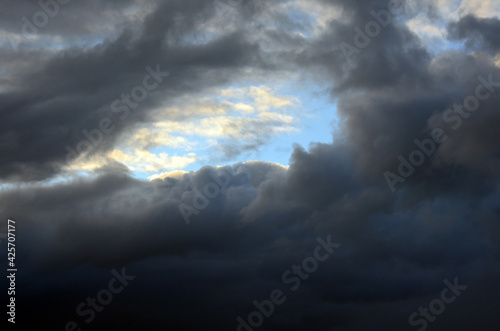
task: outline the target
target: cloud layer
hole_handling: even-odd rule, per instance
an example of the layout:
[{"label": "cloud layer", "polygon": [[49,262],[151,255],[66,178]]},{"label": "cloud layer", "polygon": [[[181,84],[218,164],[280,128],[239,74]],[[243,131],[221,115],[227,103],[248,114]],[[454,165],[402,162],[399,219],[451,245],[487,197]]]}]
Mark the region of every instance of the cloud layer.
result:
[{"label": "cloud layer", "polygon": [[[450,20],[439,14],[452,4],[408,1],[396,11],[388,1],[235,1],[225,7],[208,1],[96,1],[67,4],[35,33],[22,35],[22,17],[32,18],[41,7],[4,0],[9,13],[0,23],[0,34],[6,38],[0,49],[2,76],[0,83],[0,210],[3,219],[16,219],[18,277],[19,325],[62,329],[72,320],[84,330],[122,329],[233,330],[257,308],[252,302],[266,300],[274,289],[281,289],[287,298],[256,330],[419,330],[408,317],[440,296],[445,279],[467,285],[467,289],[427,327],[431,330],[497,330],[500,221],[499,111],[500,89],[499,42],[500,12],[484,18],[479,9],[460,12]],[[150,152],[161,145],[190,150],[189,134],[215,140],[212,146],[224,162],[247,149],[259,149],[279,132],[296,129],[295,107],[301,102],[293,95],[274,93],[272,86],[242,85],[263,77],[270,84],[276,80],[309,79],[326,88],[337,109],[340,130],[332,133],[333,142],[295,146],[288,166],[262,161],[250,161],[186,172],[170,172],[197,158],[195,154],[175,156]],[[135,278],[89,325],[76,311],[78,304],[107,286],[113,269],[125,268]],[[293,291],[282,279],[283,273],[314,254],[318,236],[342,245]],[[137,105],[113,112],[113,101],[127,105],[122,96],[143,85],[148,67],[170,73]],[[438,51],[408,23],[419,17],[441,26],[447,47]],[[76,150],[87,132],[103,126],[115,126],[76,163],[68,153],[67,145]],[[134,165],[157,175],[149,182],[132,176]],[[369,31],[369,22],[376,22],[381,18],[379,33]],[[359,49],[346,58],[343,43]],[[433,132],[439,132],[443,142],[433,141]],[[388,186],[387,173],[398,179]]]}]

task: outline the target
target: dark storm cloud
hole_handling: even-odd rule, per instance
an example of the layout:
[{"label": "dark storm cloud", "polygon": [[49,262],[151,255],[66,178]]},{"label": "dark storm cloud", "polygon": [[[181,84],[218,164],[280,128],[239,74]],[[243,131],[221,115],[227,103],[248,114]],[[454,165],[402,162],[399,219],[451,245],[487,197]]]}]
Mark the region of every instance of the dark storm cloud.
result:
[{"label": "dark storm cloud", "polygon": [[[400,13],[391,15],[387,1],[371,2],[353,1],[342,5],[344,20],[334,20],[330,22],[331,29],[318,39],[311,42],[311,48],[298,53],[295,59],[299,65],[322,70],[321,75],[330,74],[334,82],[333,95],[338,101],[338,110],[343,120],[347,139],[357,154],[356,173],[370,184],[385,180],[380,174],[397,168],[399,155],[407,156],[416,148],[415,139],[421,141],[431,136],[432,129],[439,127],[446,131],[450,139],[437,153],[440,162],[432,163],[435,155],[427,159],[426,167],[421,168],[409,179],[416,188],[424,181],[429,188],[419,194],[432,194],[442,189],[449,190],[476,188],[481,191],[498,175],[493,164],[498,163],[495,125],[498,121],[495,109],[500,95],[498,90],[491,91],[487,99],[481,102],[480,109],[473,113],[470,120],[464,118],[464,125],[456,132],[450,128],[450,121],[436,123],[438,117],[443,118],[444,113],[456,103],[463,103],[469,95],[473,95],[479,83],[478,76],[487,79],[491,73],[493,82],[500,82],[500,72],[487,55],[468,55],[461,52],[449,52],[432,57],[419,38],[406,27],[404,18],[415,14],[415,3],[406,3]],[[358,28],[367,36],[366,29],[367,23],[377,21],[372,12],[389,14],[390,23],[380,29],[380,33],[368,39],[369,44],[347,59],[339,46],[345,42],[355,47],[355,39],[361,35],[354,28]],[[480,30],[493,43],[488,31],[494,31],[494,18]],[[489,170],[476,172],[475,166],[490,164]],[[420,9],[435,18],[433,6]],[[340,2],[324,2],[332,6],[339,6]],[[457,175],[465,179],[457,181]],[[473,139],[475,143],[464,143]]]},{"label": "dark storm cloud", "polygon": [[[328,28],[318,36],[303,39],[280,27],[265,35],[288,50],[263,53],[259,46],[247,40],[244,31],[232,32],[201,45],[187,45],[182,38],[216,15],[210,1],[164,1],[145,19],[138,35],[134,29],[126,29],[116,38],[85,50],[77,49],[46,54],[43,66],[32,72],[15,67],[23,74],[12,77],[14,87],[0,95],[2,108],[1,141],[1,177],[23,181],[51,176],[50,162],[65,158],[65,145],[78,143],[81,129],[95,127],[113,100],[142,81],[145,66],[158,64],[172,75],[122,124],[123,128],[148,119],[149,109],[175,95],[190,95],[209,86],[230,82],[243,66],[294,69],[321,81],[330,80],[332,98],[336,100],[343,129],[331,144],[311,144],[307,150],[296,145],[288,168],[257,161],[215,169],[208,167],[173,178],[148,182],[135,179],[119,164],[109,165],[88,177],[78,177],[62,182],[4,186],[0,192],[0,212],[18,222],[18,258],[24,269],[19,281],[20,314],[29,311],[33,324],[62,329],[69,320],[77,321],[83,329],[124,329],[156,328],[186,330],[213,329],[236,330],[238,315],[245,319],[255,308],[251,301],[268,299],[272,289],[281,288],[288,298],[262,325],[259,330],[414,330],[407,317],[439,296],[445,279],[469,286],[428,329],[497,330],[499,258],[499,208],[498,91],[493,91],[456,131],[443,115],[476,91],[480,76],[500,82],[500,71],[487,53],[459,50],[433,55],[404,23],[414,9],[394,18],[349,65],[338,45],[353,41],[355,29],[374,19],[369,12],[387,9],[387,1],[316,1],[323,6],[344,11],[342,17],[327,23]],[[424,140],[439,126],[449,137],[393,194],[382,175],[386,171],[397,171],[399,154],[405,157],[415,148],[414,139]],[[111,269],[125,266],[136,279],[88,326],[75,311],[76,306],[108,283]],[[281,279],[284,272],[313,253],[318,235],[342,244],[294,293]],[[197,193],[225,171],[231,174],[227,187],[186,224],[178,207],[183,203],[192,204]],[[466,20],[467,31],[478,31],[488,41],[495,22],[474,25]],[[276,15],[277,22],[289,27],[284,14]],[[112,148],[112,136],[100,149]],[[242,12],[250,18],[253,12],[245,6]],[[28,58],[35,53],[23,53],[19,56]],[[426,5],[421,11],[433,13]]]},{"label": "dark storm cloud", "polygon": [[[318,66],[322,72],[329,75],[335,83],[335,93],[351,89],[380,88],[392,86],[403,83],[416,84],[426,83],[426,74],[420,69],[431,58],[416,36],[411,33],[401,19],[411,14],[408,4],[398,1],[381,1],[361,1],[321,1],[324,5],[342,12],[342,19],[329,21],[329,29],[319,38],[311,41],[310,48],[302,50],[297,56],[297,63],[303,66]],[[372,11],[378,14],[385,11],[388,15],[388,22],[375,37],[368,37],[366,42],[367,46],[347,58],[342,50],[341,46],[344,42],[355,48],[357,44],[355,40],[358,34],[354,28],[358,28],[365,33],[367,24],[375,20]],[[395,3],[389,7],[389,3]]]},{"label": "dark storm cloud", "polygon": [[[101,36],[100,30],[107,29],[114,23],[118,25],[123,24],[128,20],[126,16],[119,14],[129,9],[136,8],[145,7],[146,2],[139,0],[111,1],[91,0],[84,3],[72,0],[66,1],[27,1],[3,0],[1,3],[3,9],[0,15],[2,28],[10,32],[17,33],[23,31],[27,33],[23,37],[27,37],[32,33],[43,35],[56,36],[64,38],[81,38],[88,37],[95,38]],[[21,38],[20,44],[24,43]]]},{"label": "dark storm cloud", "polygon": [[[63,50],[53,56],[41,67],[31,72],[19,69],[12,81],[9,90],[0,94],[3,120],[1,124],[2,155],[1,178],[12,180],[37,180],[46,178],[54,173],[53,162],[65,163],[68,152],[66,146],[76,149],[76,145],[86,138],[81,130],[89,131],[100,127],[100,121],[104,118],[111,118],[116,125],[116,129],[99,148],[106,149],[112,147],[114,137],[126,127],[146,119],[148,111],[160,101],[165,102],[168,98],[198,91],[227,81],[230,74],[237,72],[240,67],[257,60],[252,54],[258,49],[249,44],[236,33],[225,36],[202,45],[186,45],[181,39],[196,29],[197,22],[209,19],[214,15],[214,8],[205,1],[193,2],[170,1],[161,5],[145,19],[144,26],[139,36],[134,38],[132,30],[125,29],[117,39],[103,42],[96,46],[84,50],[78,49]],[[110,111],[111,103],[143,82],[147,66],[169,72],[170,76],[133,111],[125,122],[120,122],[117,115]]]},{"label": "dark storm cloud", "polygon": [[472,15],[468,15],[455,22],[450,23],[448,27],[449,38],[453,40],[465,40],[467,47],[483,49],[496,52],[500,49],[500,37],[498,34],[500,27],[500,20],[497,18],[479,18]]},{"label": "dark storm cloud", "polygon": [[[260,161],[245,165],[250,173],[235,170],[227,190],[215,199],[186,226],[178,210],[179,203],[189,200],[189,194],[183,198],[184,192],[202,188],[210,180],[210,167],[175,179],[146,183],[137,181],[124,174],[105,173],[93,180],[79,180],[54,187],[24,189],[1,194],[2,212],[18,220],[20,257],[31,277],[43,278],[42,285],[31,285],[21,276],[22,293],[54,294],[39,312],[61,311],[66,318],[83,322],[75,311],[76,305],[102,287],[111,268],[127,265],[128,273],[137,277],[124,294],[124,301],[116,300],[97,319],[94,327],[100,329],[108,325],[123,325],[133,330],[134,321],[117,315],[121,311],[133,311],[140,316],[151,310],[155,316],[145,325],[180,325],[193,330],[206,325],[219,324],[225,329],[235,329],[237,316],[247,316],[254,308],[251,301],[265,299],[273,288],[283,288],[289,299],[264,326],[264,330],[284,328],[292,322],[297,330],[304,330],[312,325],[321,331],[334,327],[356,329],[357,322],[365,325],[371,319],[391,330],[406,328],[408,315],[440,290],[443,278],[458,277],[470,286],[482,278],[483,272],[499,273],[498,264],[492,256],[498,255],[498,231],[491,231],[486,238],[482,228],[496,226],[495,210],[498,206],[498,191],[488,197],[493,204],[464,205],[466,198],[454,198],[434,203],[423,199],[413,211],[393,205],[390,191],[374,187],[361,188],[358,180],[333,173],[332,169],[348,169],[349,161],[336,159],[341,152],[319,145],[310,151],[296,150],[289,170],[277,169]],[[343,245],[294,293],[281,280],[283,272],[313,252],[315,237],[328,235]],[[436,232],[424,222],[422,209],[426,208],[435,214],[458,204],[462,205],[451,225]],[[475,316],[470,305],[454,308]],[[50,325],[61,327],[67,321],[57,317]],[[391,319],[384,318],[385,308],[395,312]],[[321,197],[311,196],[311,187],[322,193]],[[33,303],[42,301],[31,294],[28,298]],[[361,307],[372,306],[372,314]],[[396,301],[406,308],[395,308]],[[157,316],[169,316],[168,322]]]}]

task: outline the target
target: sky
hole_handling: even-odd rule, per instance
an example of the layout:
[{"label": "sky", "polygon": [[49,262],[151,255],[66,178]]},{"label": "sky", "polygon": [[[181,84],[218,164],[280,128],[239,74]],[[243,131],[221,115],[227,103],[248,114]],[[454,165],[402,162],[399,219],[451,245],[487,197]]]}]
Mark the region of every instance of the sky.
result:
[{"label": "sky", "polygon": [[[26,330],[41,327],[54,330],[297,330],[335,331],[354,330],[499,330],[500,260],[500,2],[472,0],[215,0],[54,0],[26,1],[2,0],[0,6],[0,258],[7,264],[15,247],[16,276],[2,266],[3,322],[8,330]],[[7,307],[14,297],[15,308]]]}]

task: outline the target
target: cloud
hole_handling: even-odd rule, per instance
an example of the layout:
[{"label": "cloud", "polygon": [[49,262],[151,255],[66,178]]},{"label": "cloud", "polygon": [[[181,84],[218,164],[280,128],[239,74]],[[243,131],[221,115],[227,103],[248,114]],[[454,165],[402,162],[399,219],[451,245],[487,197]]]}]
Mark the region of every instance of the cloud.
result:
[{"label": "cloud", "polygon": [[[499,323],[498,306],[500,188],[498,114],[500,70],[497,64],[497,19],[463,15],[449,25],[431,4],[414,1],[348,62],[339,45],[353,42],[359,29],[375,19],[371,11],[387,10],[387,1],[312,0],[310,16],[303,1],[264,2],[263,7],[244,2],[221,17],[211,1],[169,1],[149,2],[92,1],[89,5],[69,4],[36,38],[60,39],[61,46],[44,48],[35,41],[21,45],[17,54],[4,43],[0,49],[1,69],[4,73],[0,95],[0,214],[16,221],[16,256],[23,271],[18,273],[19,324],[26,330],[42,324],[53,329],[64,327],[69,320],[88,327],[76,310],[79,303],[108,284],[110,269],[122,267],[136,277],[124,294],[105,307],[89,328],[130,330],[163,328],[181,330],[235,330],[239,316],[246,320],[257,302],[267,299],[273,289],[281,288],[288,299],[259,328],[263,330],[324,330],[411,329],[408,316],[440,295],[444,279],[458,279],[469,288],[431,324],[437,329],[494,330]],[[302,104],[303,89],[276,87],[270,83],[291,79],[313,82],[328,92],[338,112],[339,130],[331,134],[332,143],[313,142],[307,147],[295,145],[288,166],[256,159],[218,167],[205,166],[190,172],[180,170],[202,157],[197,149],[207,148],[211,157],[230,160],[300,127],[300,119],[317,105]],[[438,127],[449,137],[392,193],[383,175],[386,171],[397,172],[401,156],[406,157]],[[313,254],[319,235],[342,245],[293,292],[282,279],[283,273]],[[143,83],[146,66],[157,66],[171,74],[123,119],[110,108],[113,102]],[[105,117],[117,127],[86,155],[69,163],[69,169],[53,169],[53,162],[66,163],[67,145],[73,148],[86,137],[81,131],[96,129]],[[436,51],[417,31],[438,20],[454,41],[467,41],[461,47],[448,44]],[[474,111],[455,112],[456,105],[477,94],[489,92]],[[38,7],[9,1],[8,11],[30,16]],[[17,19],[8,18],[0,26],[5,35],[19,34]],[[133,177],[132,170],[149,173],[149,181]],[[193,211],[187,226],[181,205]],[[437,5],[451,10],[459,4],[441,1]],[[249,31],[254,22],[268,24]],[[181,155],[166,150],[183,150]],[[3,221],[0,234],[7,231]]]},{"label": "cloud", "polygon": [[[224,71],[236,70],[240,63],[253,62],[252,51],[254,47],[234,34],[225,36],[204,45],[184,46],[177,40],[171,40],[164,44],[164,37],[170,33],[185,35],[194,30],[194,25],[174,19],[174,13],[185,15],[196,12],[199,18],[212,14],[212,7],[201,1],[197,8],[171,1],[158,6],[158,10],[146,16],[139,32],[124,28],[117,37],[86,48],[70,48],[54,53],[40,51],[43,61],[37,69],[29,72],[22,69],[23,62],[40,57],[36,52],[23,52],[20,57],[24,60],[9,70],[15,71],[10,89],[0,94],[1,101],[4,106],[1,139],[9,139],[13,143],[1,146],[3,158],[0,175],[11,180],[35,180],[44,179],[54,174],[53,162],[63,163],[67,155],[66,146],[73,147],[84,138],[80,132],[84,129],[89,130],[99,127],[99,123],[103,118],[111,116],[114,123],[120,123],[114,133],[109,136],[99,150],[111,150],[117,136],[128,127],[143,120],[153,108],[173,95],[179,96],[227,81]],[[112,102],[142,82],[145,74],[144,67],[159,65],[161,69],[171,73],[169,79],[143,101],[138,109],[134,109],[126,120],[122,121],[110,109]],[[219,69],[202,73],[197,67]]]},{"label": "cloud", "polygon": [[473,15],[480,18],[490,18],[494,17],[499,18],[500,16],[500,5],[495,1],[489,0],[485,1],[471,0],[465,0],[460,2],[460,6],[457,11],[464,16],[472,14]]},{"label": "cloud", "polygon": [[483,19],[470,15],[468,15],[460,19],[459,21],[451,23],[448,28],[449,32],[449,38],[457,40],[465,40],[467,44],[468,48],[477,48],[486,49],[498,53],[500,49],[500,39],[498,36],[497,32],[500,25],[500,20],[497,18],[483,18]]},{"label": "cloud", "polygon": [[135,149],[131,154],[120,150],[113,150],[108,156],[114,159],[114,160],[127,165],[133,170],[151,173],[152,172],[158,172],[167,169],[173,170],[174,169],[181,169],[196,161],[196,156],[193,152],[181,157],[177,156],[170,156],[165,153],[160,153],[159,155],[153,154],[147,151]]}]

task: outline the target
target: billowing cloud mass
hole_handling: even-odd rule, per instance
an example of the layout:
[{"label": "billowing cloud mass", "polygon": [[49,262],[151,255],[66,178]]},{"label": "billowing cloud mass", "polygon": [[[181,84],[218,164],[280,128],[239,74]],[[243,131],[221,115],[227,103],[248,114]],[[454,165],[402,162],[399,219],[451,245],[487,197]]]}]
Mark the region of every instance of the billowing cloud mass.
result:
[{"label": "billowing cloud mass", "polygon": [[[494,1],[302,0],[172,0],[84,1],[43,0],[39,2],[3,1],[0,17],[0,233],[8,233],[7,219],[16,221],[16,326],[2,318],[11,329],[97,330],[498,330],[500,251],[500,8]],[[327,141],[317,139],[318,123],[334,121]],[[274,159],[275,146],[292,149],[287,165]],[[322,97],[333,115],[323,119],[317,109]],[[2,263],[7,263],[7,239],[0,235]],[[307,130],[308,145],[294,143]],[[2,293],[10,284],[2,275]]]}]

